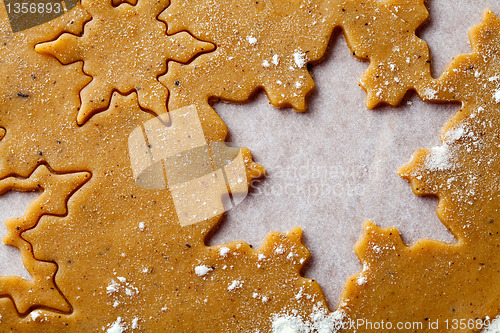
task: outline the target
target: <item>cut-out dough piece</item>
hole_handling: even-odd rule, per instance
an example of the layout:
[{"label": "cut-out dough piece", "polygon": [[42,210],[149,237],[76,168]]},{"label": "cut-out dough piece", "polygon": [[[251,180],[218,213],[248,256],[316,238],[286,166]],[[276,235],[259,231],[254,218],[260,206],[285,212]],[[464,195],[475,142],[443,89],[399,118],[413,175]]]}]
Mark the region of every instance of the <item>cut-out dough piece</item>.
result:
[{"label": "cut-out dough piece", "polygon": [[168,91],[156,78],[167,71],[167,60],[186,62],[199,53],[213,50],[214,45],[196,40],[185,31],[167,37],[165,24],[156,19],[159,13],[164,10],[167,4],[163,1],[139,0],[135,6],[125,3],[113,8],[111,1],[84,0],[81,5],[91,14],[92,19],[85,24],[82,36],[64,33],[57,40],[37,45],[37,52],[53,55],[65,65],[78,61],[84,61],[83,69],[86,74],[92,77],[92,81],[80,93],[82,103],[78,115],[77,121],[81,125],[96,113],[105,109],[109,106],[111,95],[114,89],[124,94],[136,90],[141,107],[158,115],[167,112],[166,106]]},{"label": "cut-out dough piece", "polygon": [[432,82],[429,50],[426,42],[416,36],[415,31],[427,20],[429,15],[424,0],[312,1],[270,1],[214,3],[201,1],[189,2],[175,0],[159,17],[167,23],[170,32],[188,30],[198,37],[214,42],[218,49],[213,53],[201,56],[189,65],[171,64],[168,74],[159,79],[169,88],[172,95],[169,104],[175,108],[196,103],[205,103],[213,98],[239,102],[246,101],[257,88],[262,87],[266,92],[272,104],[277,107],[291,106],[300,112],[306,109],[305,98],[315,85],[305,66],[308,62],[316,62],[324,55],[332,30],[338,26],[342,28],[352,52],[359,59],[370,59],[370,65],[361,78],[360,84],[368,94],[366,104],[371,109],[382,103],[393,105],[399,104],[408,90],[414,89],[424,98],[430,94],[429,86]]},{"label": "cut-out dough piece", "polygon": [[366,106],[372,109],[383,102],[394,106],[400,103],[408,90],[413,89],[423,91],[432,80],[430,68],[430,54],[426,42],[416,36],[415,31],[427,20],[429,15],[424,0],[376,0],[358,1],[346,0],[338,2],[334,6],[335,18],[344,31],[347,42],[354,56],[360,59],[369,60],[370,64],[360,79],[360,84],[367,93]]},{"label": "cut-out dough piece", "polygon": [[201,0],[190,1],[174,0],[168,8],[158,17],[167,23],[169,34],[188,30],[197,38],[213,42],[218,47],[214,52],[200,56],[188,65],[170,63],[167,75],[159,78],[170,90],[169,107],[173,109],[191,104],[204,105],[213,97],[236,102],[244,102],[259,88],[263,88],[272,104],[277,107],[292,107],[299,111],[306,110],[306,96],[315,86],[306,64],[319,60],[325,52],[333,27],[329,18],[330,12],[326,2],[305,0],[254,1],[228,0],[214,2]]},{"label": "cut-out dough piece", "polygon": [[11,177],[0,180],[0,194],[11,190],[24,191],[44,191],[41,195],[31,203],[25,215],[21,217],[9,219],[5,222],[9,233],[4,237],[3,242],[8,245],[14,246],[20,250],[23,262],[33,279],[28,280],[15,276],[0,276],[0,295],[6,295],[12,298],[19,313],[24,314],[34,307],[45,307],[64,312],[69,312],[72,308],[54,284],[54,275],[58,267],[53,263],[41,261],[34,258],[31,249],[31,245],[22,237],[22,233],[30,228],[34,227],[42,215],[64,216],[67,212],[66,203],[69,197],[90,178],[90,174],[86,172],[59,175],[51,172],[46,166],[40,166],[26,179]]},{"label": "cut-out dough piece", "polygon": [[[363,237],[356,246],[356,251],[365,268],[361,273],[354,275],[346,285],[343,296],[348,304],[344,309],[352,320],[363,318],[373,322],[386,321],[395,322],[419,322],[422,332],[478,332],[500,313],[500,286],[497,282],[500,278],[500,255],[498,249],[500,242],[500,193],[499,189],[500,151],[500,123],[498,115],[498,103],[494,95],[500,88],[500,83],[496,81],[500,74],[498,55],[500,51],[500,20],[490,11],[485,11],[482,23],[470,30],[470,38],[473,49],[473,54],[456,56],[438,81],[436,99],[462,101],[463,107],[443,128],[441,146],[416,151],[411,162],[400,169],[399,173],[411,182],[413,191],[418,195],[435,195],[440,199],[437,213],[441,221],[458,240],[454,245],[435,241],[421,240],[410,246],[404,245],[397,230],[393,228],[381,229],[370,223],[365,224]],[[468,324],[460,326],[461,321]]]}]

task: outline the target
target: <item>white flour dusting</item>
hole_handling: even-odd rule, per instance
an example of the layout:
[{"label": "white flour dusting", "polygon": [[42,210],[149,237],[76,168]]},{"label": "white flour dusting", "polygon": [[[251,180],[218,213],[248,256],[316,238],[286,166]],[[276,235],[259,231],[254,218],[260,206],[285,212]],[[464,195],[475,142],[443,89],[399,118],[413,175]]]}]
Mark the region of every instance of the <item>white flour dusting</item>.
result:
[{"label": "white flour dusting", "polygon": [[446,142],[450,142],[448,143],[454,142],[459,140],[466,135],[466,129],[462,126],[458,126],[448,131],[445,135]]},{"label": "white flour dusting", "polygon": [[139,290],[130,283],[123,277],[117,277],[118,281],[112,280],[110,284],[106,288],[107,295],[113,298],[113,307],[117,307],[128,299],[138,294],[139,294]]},{"label": "white flour dusting", "polygon": [[279,62],[279,57],[276,53],[275,55],[273,55],[272,59],[272,63],[276,66],[278,66]]},{"label": "white flour dusting", "polygon": [[367,283],[367,277],[362,275],[358,277],[357,282],[358,285],[363,285]]},{"label": "white flour dusting", "polygon": [[293,57],[295,64],[298,68],[302,68],[306,65],[307,61],[307,57],[306,53],[302,52],[299,50],[297,50],[293,55]]},{"label": "white flour dusting", "polygon": [[423,97],[429,99],[435,99],[437,96],[437,91],[433,89],[429,88],[426,88],[423,92]]},{"label": "white flour dusting", "polygon": [[251,36],[247,36],[247,40],[250,45],[255,45],[257,43],[257,39],[255,37]]},{"label": "white flour dusting", "polygon": [[498,89],[494,94],[494,96],[496,103],[500,103],[500,89]]},{"label": "white flour dusting", "polygon": [[276,317],[273,321],[272,325],[273,333],[296,333],[309,332],[309,329],[300,317],[288,316],[279,316],[281,317]]},{"label": "white flour dusting", "polygon": [[307,318],[303,318],[297,314],[297,311],[292,311],[292,314],[286,313],[274,315],[272,318],[272,333],[335,333],[342,327],[342,323],[346,318],[346,313],[342,310],[337,310],[329,314],[328,314],[326,309],[319,303],[313,307],[313,313]]},{"label": "white flour dusting", "polygon": [[36,311],[31,312],[30,317],[31,320],[35,321],[37,319],[41,316],[41,314],[38,310],[34,310]]},{"label": "white flour dusting", "polygon": [[229,285],[227,289],[228,291],[232,291],[236,289],[241,288],[243,284],[243,281],[235,280],[233,281],[232,281],[230,285]]},{"label": "white flour dusting", "polygon": [[433,147],[430,152],[427,158],[426,163],[427,168],[431,171],[442,171],[449,170],[453,168],[453,161],[452,163],[453,156],[450,150],[450,147],[446,143],[441,146]]},{"label": "white flour dusting", "polygon": [[122,333],[124,332],[126,328],[122,321],[121,317],[118,317],[116,321],[110,325],[108,329],[107,328],[106,333]]},{"label": "white flour dusting", "polygon": [[207,274],[211,269],[210,267],[204,265],[200,265],[200,266],[195,267],[195,273],[199,276],[203,276]]},{"label": "white flour dusting", "polygon": [[224,257],[228,256],[227,255],[230,251],[231,250],[227,247],[221,247],[219,251],[220,256]]},{"label": "white flour dusting", "polygon": [[131,323],[127,323],[126,320],[121,317],[117,317],[116,321],[108,325],[106,330],[106,328],[107,327],[103,327],[103,332],[105,329],[107,333],[123,333],[127,331],[134,330],[139,328],[139,318],[136,317],[132,319]]}]

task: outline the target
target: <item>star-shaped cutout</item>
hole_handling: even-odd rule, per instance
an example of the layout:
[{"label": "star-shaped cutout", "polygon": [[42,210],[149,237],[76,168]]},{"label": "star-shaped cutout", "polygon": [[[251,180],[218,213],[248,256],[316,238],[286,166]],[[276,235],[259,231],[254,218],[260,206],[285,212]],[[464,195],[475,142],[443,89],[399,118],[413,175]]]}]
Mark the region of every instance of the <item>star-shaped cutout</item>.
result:
[{"label": "star-shaped cutout", "polygon": [[158,115],[167,111],[166,106],[169,90],[156,79],[167,71],[167,62],[171,60],[185,63],[199,53],[213,50],[213,45],[194,39],[188,32],[181,32],[170,36],[166,34],[166,25],[155,18],[167,7],[163,1],[139,0],[135,6],[124,2],[115,8],[110,1],[83,0],[82,5],[93,17],[85,26],[82,36],[64,33],[57,40],[36,45],[36,51],[55,56],[61,63],[66,64],[83,61],[83,71],[93,79],[81,92],[81,105],[77,119],[80,126],[96,113],[107,109],[113,90],[125,94],[135,91],[138,95],[138,99],[140,107]]}]

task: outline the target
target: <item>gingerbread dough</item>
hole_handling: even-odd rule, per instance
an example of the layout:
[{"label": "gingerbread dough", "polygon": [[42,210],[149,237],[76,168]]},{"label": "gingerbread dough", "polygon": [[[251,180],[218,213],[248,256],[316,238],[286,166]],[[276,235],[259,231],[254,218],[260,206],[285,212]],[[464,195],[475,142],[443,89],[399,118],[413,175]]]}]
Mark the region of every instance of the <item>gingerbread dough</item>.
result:
[{"label": "gingerbread dough", "polygon": [[[434,85],[436,93],[434,100],[462,102],[462,107],[446,125],[442,133],[442,146],[417,151],[411,162],[400,169],[400,174],[411,182],[413,191],[418,195],[434,195],[439,198],[438,215],[441,221],[458,240],[453,244],[427,240],[421,240],[410,246],[403,244],[398,231],[392,228],[382,229],[368,222],[364,226],[364,236],[356,246],[356,251],[364,266],[364,271],[352,277],[346,286],[342,298],[351,302],[344,309],[352,320],[363,318],[374,322],[381,321],[421,323],[419,332],[476,332],[490,324],[499,313],[500,290],[495,282],[499,279],[500,259],[498,255],[499,238],[498,181],[499,160],[498,155],[500,129],[497,115],[500,86],[498,79],[498,46],[500,42],[500,19],[487,9],[481,23],[470,30],[470,40],[473,50],[473,54],[456,56]],[[366,279],[366,283],[358,284],[360,278]]]},{"label": "gingerbread dough", "polygon": [[[428,322],[435,319],[478,318],[498,315],[498,289],[489,282],[497,279],[496,182],[496,144],[495,107],[498,102],[494,60],[500,23],[490,12],[474,31],[475,54],[458,58],[437,82],[431,79],[428,48],[414,33],[429,15],[422,1],[329,1],[295,0],[242,2],[238,1],[171,1],[138,0],[129,3],[85,1],[71,12],[47,24],[16,34],[11,33],[4,7],[0,5],[0,52],[1,70],[0,113],[0,190],[41,190],[43,200],[33,204],[24,217],[8,222],[10,232],[5,241],[20,248],[33,281],[22,281],[2,276],[0,286],[7,297],[0,298],[1,329],[20,332],[145,331],[201,332],[268,331],[286,329],[288,314],[312,321],[304,326],[306,333],[355,319]],[[130,134],[158,115],[192,105],[196,109],[207,144],[225,140],[227,128],[210,106],[214,99],[243,103],[259,88],[264,89],[273,105],[304,111],[313,83],[306,64],[321,60],[334,27],[342,27],[354,55],[371,62],[360,83],[367,91],[369,108],[381,103],[398,104],[409,89],[416,89],[424,100],[463,101],[464,109],[448,126],[442,147],[417,153],[412,163],[401,170],[418,194],[435,194],[441,198],[439,216],[458,239],[457,245],[423,240],[410,247],[404,245],[395,229],[380,229],[367,221],[364,236],[355,248],[366,268],[348,281],[338,310],[330,312],[318,283],[300,276],[309,255],[297,227],[285,235],[271,232],[258,250],[240,241],[209,247],[203,242],[219,222],[221,215],[198,223],[179,224],[171,191],[138,186],[131,165],[128,142]],[[242,149],[247,183],[265,171],[253,161],[248,150]]]},{"label": "gingerbread dough", "polygon": [[195,55],[201,52],[213,50],[213,45],[193,39],[186,31],[170,36],[165,34],[166,26],[155,18],[166,6],[165,1],[140,1],[134,6],[127,4],[113,7],[112,2],[84,0],[81,5],[92,16],[92,20],[85,24],[84,33],[79,37],[72,34],[64,34],[53,42],[36,45],[37,52],[54,55],[64,64],[83,61],[83,71],[92,78],[91,82],[83,88],[80,95],[82,102],[78,116],[78,124],[83,124],[95,113],[108,108],[112,92],[115,90],[123,94],[136,91],[141,107],[158,115],[166,112],[166,105],[157,101],[167,101],[168,91],[156,78],[165,73],[167,60],[186,62]]},{"label": "gingerbread dough", "polygon": [[[46,302],[40,297],[30,299],[28,295],[0,298],[1,329],[23,332],[67,332],[127,330],[154,331],[245,331],[250,327],[270,327],[269,317],[286,307],[299,309],[303,313],[310,313],[317,303],[326,310],[326,304],[318,284],[301,276],[300,271],[310,254],[301,243],[301,232],[298,228],[287,235],[272,233],[258,250],[238,241],[208,248],[203,239],[218,223],[220,216],[190,226],[180,226],[173,211],[173,202],[169,191],[145,189],[135,184],[129,157],[128,137],[132,131],[154,117],[141,108],[135,92],[124,96],[114,91],[109,108],[93,116],[79,126],[77,119],[81,109],[79,93],[89,82],[80,62],[64,66],[51,56],[34,52],[35,45],[57,38],[66,29],[76,36],[91,18],[79,5],[74,11],[50,23],[15,35],[10,32],[5,12],[1,12],[2,60],[2,80],[0,125],[7,130],[0,144],[1,178],[6,180],[5,190],[31,190],[42,164],[48,167],[44,177],[51,179],[66,175],[90,175],[83,186],[78,182],[66,199],[67,213],[60,211],[35,218],[39,205],[32,205],[23,220],[30,219],[17,230],[18,241],[31,243],[33,260],[57,268],[44,275],[57,287],[53,302]],[[214,112],[208,113],[198,110],[206,142],[222,141],[227,133],[226,127]],[[263,172],[263,168],[253,163],[249,151],[242,149],[247,169],[247,182]],[[50,196],[50,205],[58,205],[57,196]],[[27,180],[12,182],[9,178],[14,175]],[[305,299],[299,300],[294,297],[300,289]],[[45,193],[51,193],[49,187],[41,186]]]}]

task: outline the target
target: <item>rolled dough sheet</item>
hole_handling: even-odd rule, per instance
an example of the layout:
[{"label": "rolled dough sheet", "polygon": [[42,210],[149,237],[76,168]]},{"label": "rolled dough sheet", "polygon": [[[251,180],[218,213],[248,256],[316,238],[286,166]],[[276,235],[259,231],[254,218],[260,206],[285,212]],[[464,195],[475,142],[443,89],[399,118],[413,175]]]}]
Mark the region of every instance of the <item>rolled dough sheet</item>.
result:
[{"label": "rolled dough sheet", "polygon": [[[440,129],[449,117],[458,109],[457,105],[425,104],[412,94],[407,96],[407,101],[399,108],[384,107],[368,111],[364,105],[365,93],[357,84],[359,77],[368,64],[354,60],[341,36],[333,38],[325,61],[313,67],[317,90],[309,99],[309,109],[304,115],[288,110],[278,110],[269,105],[263,93],[245,105],[217,104],[215,108],[230,130],[229,141],[250,148],[256,161],[266,167],[268,175],[255,186],[246,200],[228,213],[218,232],[210,240],[210,245],[236,240],[242,240],[257,246],[270,230],[285,232],[298,225],[304,230],[305,243],[312,252],[312,259],[305,272],[306,276],[320,282],[332,309],[336,307],[341,290],[347,277],[361,269],[352,247],[361,234],[363,221],[369,219],[381,226],[396,226],[402,233],[404,240],[409,244],[423,237],[453,242],[453,238],[435,215],[437,200],[417,197],[412,193],[409,185],[396,174],[396,169],[409,160],[416,148],[438,146]],[[439,75],[453,55],[470,52],[466,30],[480,21],[483,10],[488,7],[500,15],[500,4],[493,0],[470,1],[458,0],[453,2],[432,0],[428,4],[432,20],[419,34],[429,45],[432,55],[434,76]],[[31,194],[13,195],[7,194],[0,197],[0,219],[21,215],[26,210],[26,202],[36,198]],[[25,277],[27,273],[20,263],[16,251],[4,251],[5,245],[1,245],[0,274],[13,274]]]}]

